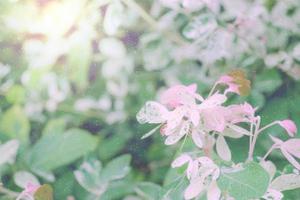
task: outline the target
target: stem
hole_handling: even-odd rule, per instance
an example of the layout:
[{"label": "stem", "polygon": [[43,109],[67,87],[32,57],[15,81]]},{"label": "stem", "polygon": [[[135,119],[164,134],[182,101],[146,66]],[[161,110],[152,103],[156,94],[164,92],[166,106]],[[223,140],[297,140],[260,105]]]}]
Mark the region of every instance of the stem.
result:
[{"label": "stem", "polygon": [[215,82],[212,88],[209,93],[207,98],[211,96],[213,93],[218,84],[218,82]]},{"label": "stem", "polygon": [[275,146],[273,145],[264,156],[262,159],[263,162],[268,156],[275,148]]},{"label": "stem", "polygon": [[134,1],[136,0],[120,0],[130,8],[134,10],[140,15],[142,19],[148,23],[154,29],[161,32],[164,35],[175,43],[179,45],[185,45],[186,43],[186,42],[182,40],[182,39],[179,35],[170,33],[171,32],[163,31],[159,30],[159,28],[158,24],[155,19],[146,12],[139,4]]},{"label": "stem", "polygon": [[250,154],[252,146],[253,135],[254,133],[253,132],[254,124],[255,123],[251,122],[250,130],[249,145],[248,160],[250,160],[251,156]]},{"label": "stem", "polygon": [[254,132],[253,137],[249,151],[248,157],[248,161],[252,160],[253,159],[253,155],[256,142],[257,138],[259,134],[259,130],[258,132],[259,129],[261,120],[259,116],[255,125],[255,128]]},{"label": "stem", "polygon": [[278,121],[275,121],[263,127],[259,130],[258,129],[258,133],[259,133],[270,127],[275,125],[278,124]]},{"label": "stem", "polygon": [[187,138],[188,134],[186,134],[182,143],[179,150],[179,153],[182,153],[182,150]]}]

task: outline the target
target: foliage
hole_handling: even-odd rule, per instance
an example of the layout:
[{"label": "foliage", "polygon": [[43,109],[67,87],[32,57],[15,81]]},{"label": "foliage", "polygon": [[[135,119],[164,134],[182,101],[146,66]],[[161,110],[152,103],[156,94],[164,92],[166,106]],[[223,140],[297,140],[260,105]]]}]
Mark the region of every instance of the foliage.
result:
[{"label": "foliage", "polygon": [[[300,88],[299,45],[299,17],[300,5],[297,0],[278,1],[274,0],[241,0],[237,3],[231,0],[175,0],[28,0],[24,1],[0,0],[0,174],[1,178],[0,199],[14,199],[18,197],[26,199],[93,199],[110,200],[165,199],[180,200],[184,198],[184,190],[189,186],[189,179],[184,176],[187,164],[175,169],[169,166],[181,151],[188,152],[201,144],[201,140],[187,137],[184,146],[173,145],[166,149],[160,137],[155,133],[165,127],[159,124],[154,130],[150,125],[139,125],[136,121],[136,115],[143,104],[151,99],[158,101],[165,88],[180,84],[189,85],[196,83],[199,93],[204,96],[209,94],[209,89],[220,76],[236,69],[242,69],[251,83],[242,81],[236,80],[242,87],[244,96],[229,95],[226,104],[239,104],[246,101],[257,108],[256,113],[262,117],[261,128],[275,120],[291,119],[300,127],[299,92]],[[270,191],[281,191],[286,199],[296,199],[299,195],[299,181],[289,183],[288,176],[298,180],[297,172],[283,157],[288,151],[291,163],[298,159],[293,149],[287,149],[288,144],[282,145],[288,138],[278,124],[261,134],[253,153],[253,163],[258,163],[259,157],[272,146],[273,153],[268,156],[277,167],[277,171],[272,180]],[[235,139],[241,134],[247,135],[249,131],[243,126],[231,126],[216,138],[216,150],[212,156],[218,160],[216,164],[230,166],[229,162],[242,163],[247,156],[247,138]],[[180,139],[178,135],[169,139],[168,144]],[[268,138],[269,133],[273,135],[274,143]],[[226,188],[229,192],[235,188]],[[223,89],[224,85],[216,89]]]}]

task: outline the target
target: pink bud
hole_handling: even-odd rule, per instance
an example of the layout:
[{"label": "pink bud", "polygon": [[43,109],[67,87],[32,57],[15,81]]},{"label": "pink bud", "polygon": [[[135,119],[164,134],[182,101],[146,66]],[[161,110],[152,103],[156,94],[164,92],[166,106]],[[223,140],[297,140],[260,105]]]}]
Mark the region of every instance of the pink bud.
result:
[{"label": "pink bud", "polygon": [[292,120],[290,120],[286,119],[288,120],[283,120],[278,122],[280,126],[281,126],[287,131],[288,135],[292,137],[295,136],[296,132],[297,134],[297,128],[295,124]]}]

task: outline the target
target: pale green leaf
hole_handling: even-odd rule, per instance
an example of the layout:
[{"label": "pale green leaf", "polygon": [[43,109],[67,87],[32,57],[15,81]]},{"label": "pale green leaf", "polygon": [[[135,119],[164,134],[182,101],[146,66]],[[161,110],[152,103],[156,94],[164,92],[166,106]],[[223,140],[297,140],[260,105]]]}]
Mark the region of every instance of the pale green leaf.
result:
[{"label": "pale green leaf", "polygon": [[46,171],[50,171],[58,167],[69,164],[79,158],[95,149],[97,144],[97,139],[84,130],[76,129],[71,129],[61,135],[46,135],[41,138],[33,148],[30,155],[30,164],[33,169],[38,169]]},{"label": "pale green leaf", "polygon": [[234,198],[240,200],[247,200],[252,199],[259,198],[263,196],[267,190],[269,183],[269,176],[267,172],[258,164],[254,162],[246,163],[243,168],[239,169],[234,169],[231,171],[223,172],[217,182],[219,187],[223,193],[227,193]]}]

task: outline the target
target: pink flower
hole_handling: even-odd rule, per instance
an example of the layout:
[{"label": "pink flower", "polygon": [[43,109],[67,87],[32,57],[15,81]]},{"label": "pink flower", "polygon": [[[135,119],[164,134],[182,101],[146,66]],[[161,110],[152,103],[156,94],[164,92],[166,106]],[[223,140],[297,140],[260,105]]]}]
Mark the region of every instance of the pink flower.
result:
[{"label": "pink flower", "polygon": [[273,136],[270,136],[274,143],[275,143],[273,147],[275,148],[279,148],[285,157],[296,169],[300,170],[300,166],[299,162],[293,157],[300,158],[300,139],[290,139],[286,141],[283,141]]},{"label": "pink flower", "polygon": [[278,122],[278,124],[284,128],[287,132],[289,136],[294,137],[297,132],[297,128],[295,124],[292,120],[290,120],[286,119],[288,120],[283,120]]}]

